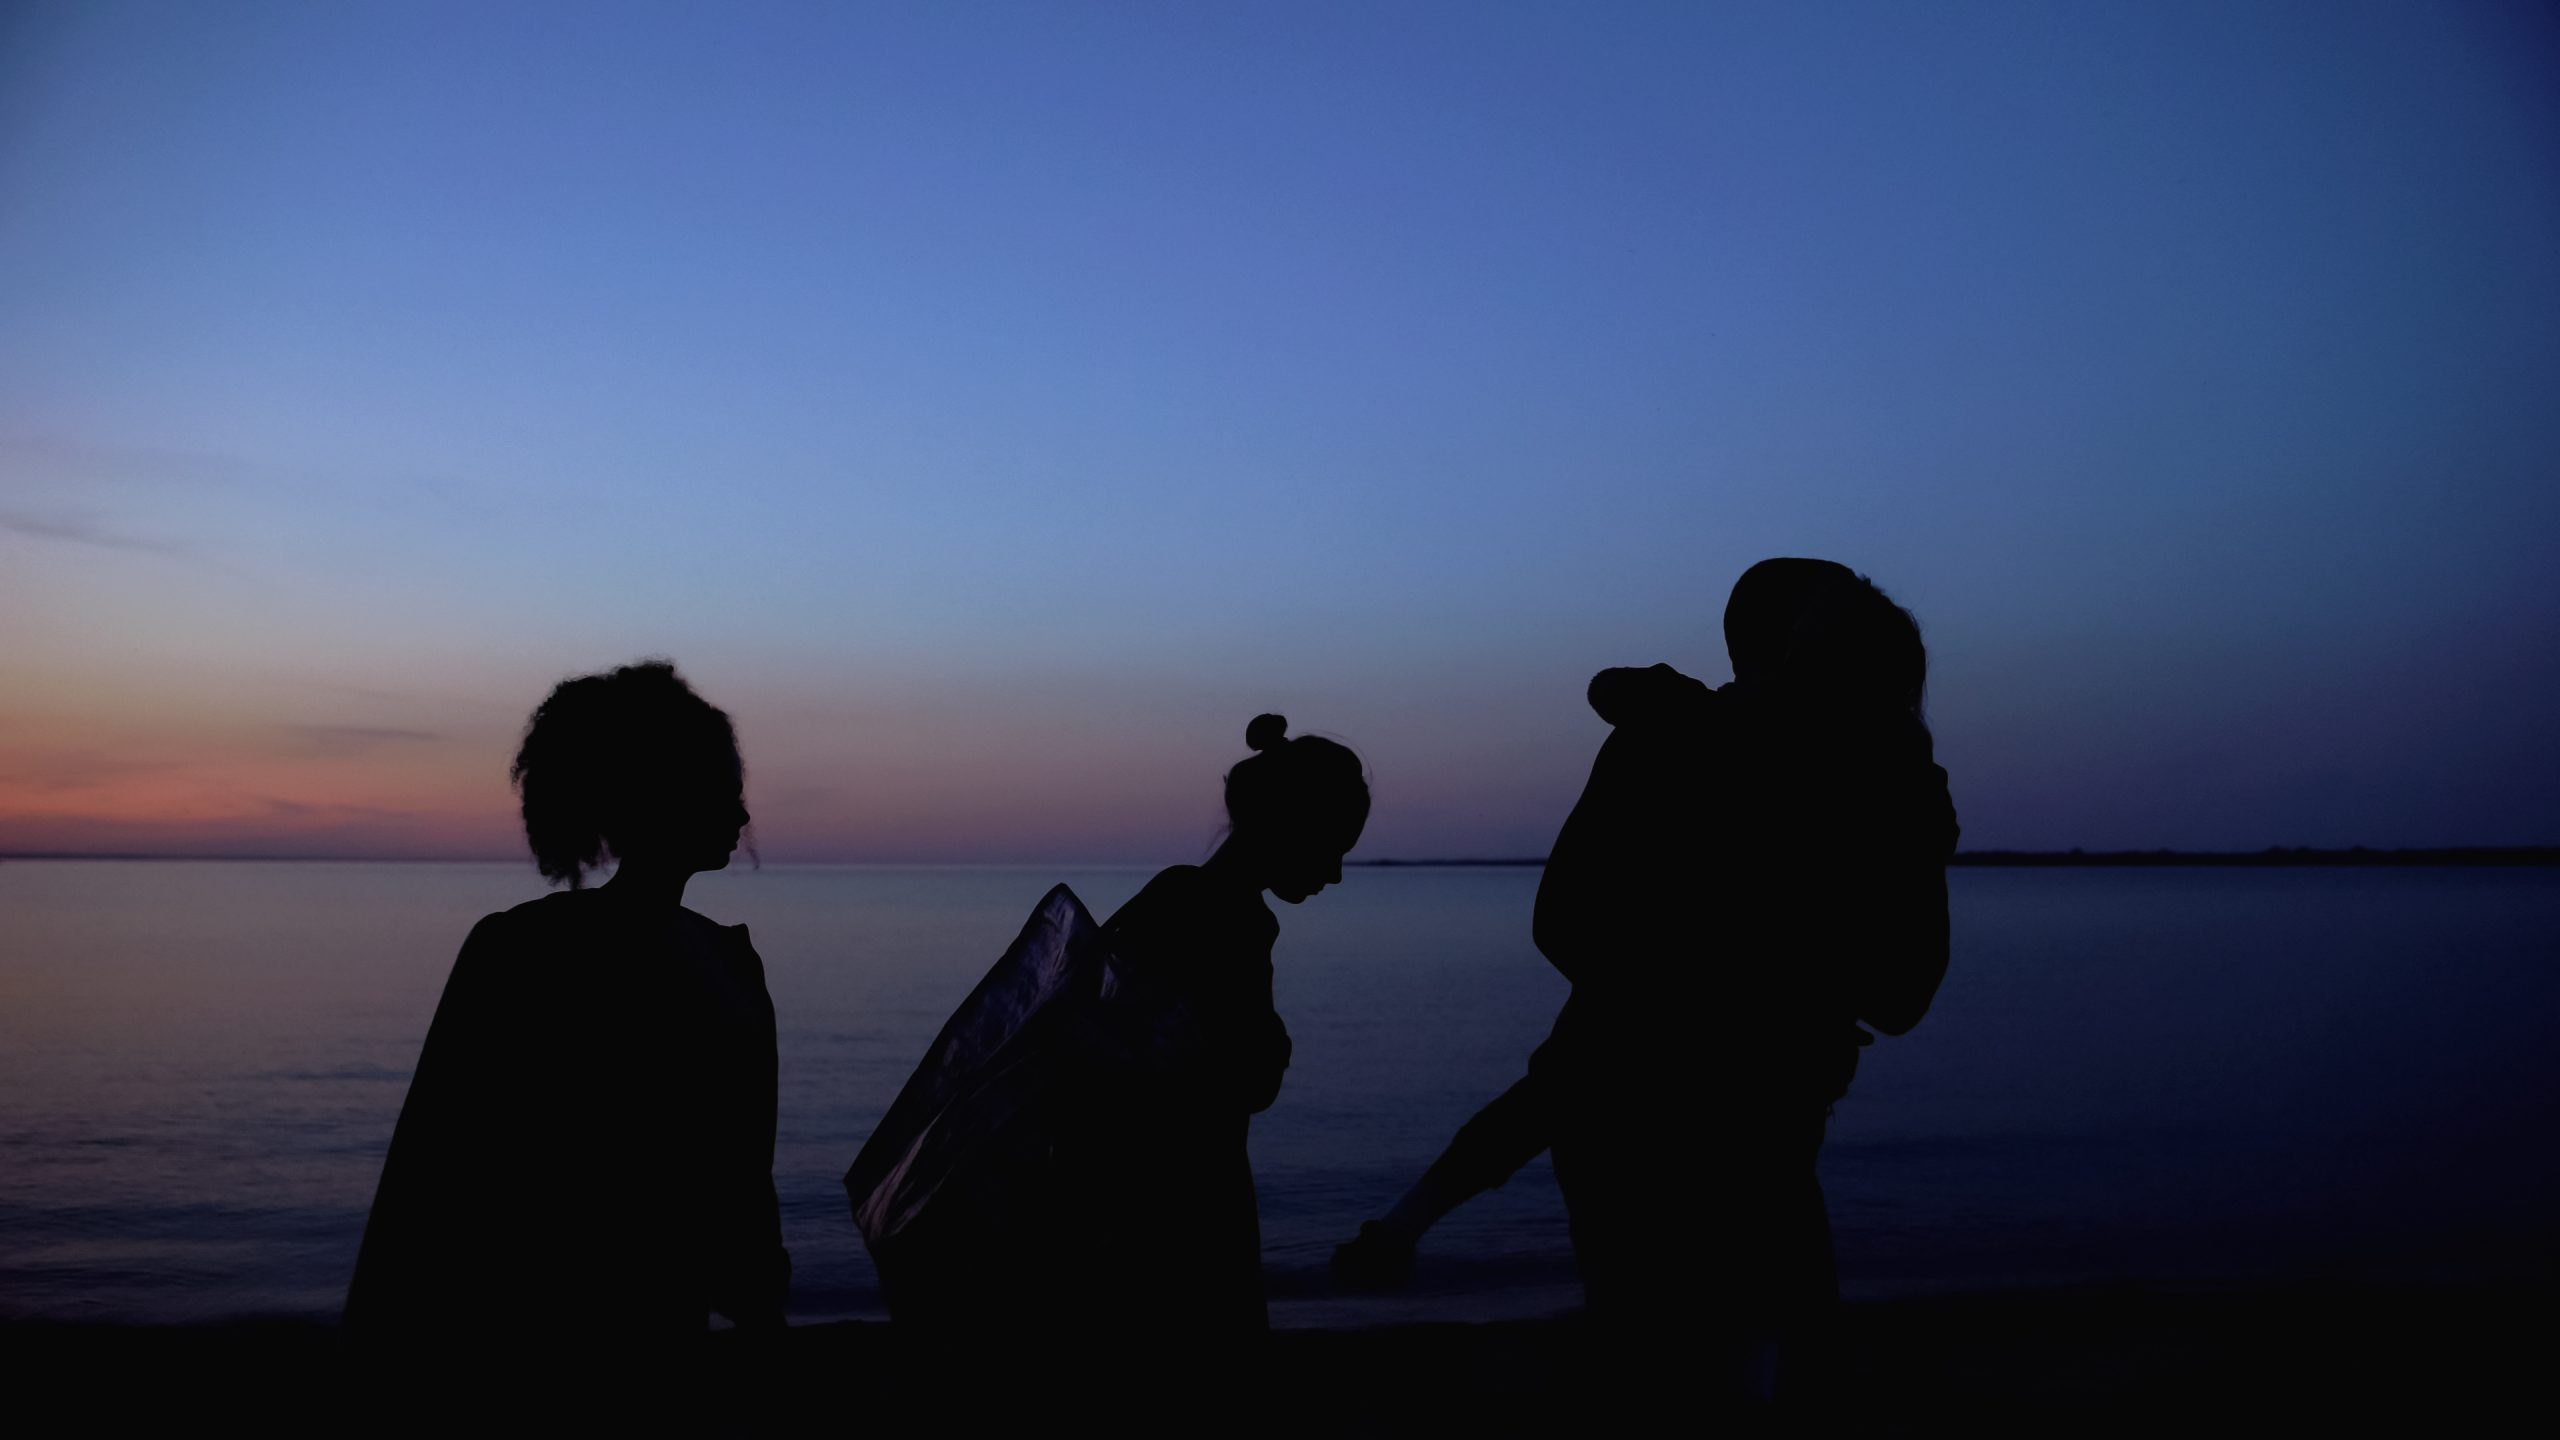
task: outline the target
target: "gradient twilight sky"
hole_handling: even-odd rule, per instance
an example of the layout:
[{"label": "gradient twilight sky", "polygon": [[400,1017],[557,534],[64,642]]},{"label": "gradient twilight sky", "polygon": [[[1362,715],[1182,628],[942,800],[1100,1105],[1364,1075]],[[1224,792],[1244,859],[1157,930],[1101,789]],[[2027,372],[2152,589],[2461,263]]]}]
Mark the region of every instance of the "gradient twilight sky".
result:
[{"label": "gradient twilight sky", "polygon": [[1592,669],[1663,659],[1721,681],[1721,599],[1745,564],[1776,552],[1836,557],[1870,573],[1921,616],[1934,651],[1932,715],[1973,847],[2560,842],[2560,20],[2539,4],[378,4],[75,4],[0,11],[0,850],[518,854],[505,765],[525,713],[560,676],[663,652],[739,719],[767,859],[1194,860],[1217,827],[1217,780],[1259,709],[1350,740],[1376,773],[1367,855],[1543,854],[1605,731],[1581,700]]}]

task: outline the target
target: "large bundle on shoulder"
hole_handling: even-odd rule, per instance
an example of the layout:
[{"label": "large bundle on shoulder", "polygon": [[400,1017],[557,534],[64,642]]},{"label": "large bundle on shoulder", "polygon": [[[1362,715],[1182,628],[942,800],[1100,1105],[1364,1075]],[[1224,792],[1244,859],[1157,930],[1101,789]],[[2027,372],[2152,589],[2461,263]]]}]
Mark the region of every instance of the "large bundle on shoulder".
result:
[{"label": "large bundle on shoulder", "polygon": [[1136,1060],[1129,1050],[1176,1046],[1188,1015],[1120,974],[1104,930],[1069,887],[1058,884],[1038,903],[1019,934],[948,1021],[844,1177],[854,1217],[878,1268],[892,1316],[902,1323],[987,1326],[1021,1318],[1025,1298],[1040,1293],[1057,1245],[1054,1147],[1078,1106],[1094,1095],[1096,1072]]}]

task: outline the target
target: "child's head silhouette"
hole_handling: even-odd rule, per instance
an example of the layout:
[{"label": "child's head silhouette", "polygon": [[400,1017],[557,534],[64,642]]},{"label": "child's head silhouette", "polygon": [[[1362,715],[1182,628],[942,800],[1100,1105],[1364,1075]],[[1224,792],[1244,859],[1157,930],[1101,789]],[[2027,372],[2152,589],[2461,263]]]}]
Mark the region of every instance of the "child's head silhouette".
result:
[{"label": "child's head silhouette", "polygon": [[1916,619],[1864,576],[1852,576],[1845,581],[1826,586],[1810,597],[1778,668],[1782,683],[1814,705],[1852,713],[1920,715],[1926,686],[1926,651]]},{"label": "child's head silhouette", "polygon": [[1729,654],[1737,680],[1770,688],[1798,704],[1850,713],[1890,711],[1918,716],[1925,688],[1927,658],[1916,620],[1869,579],[1833,561],[1775,557],[1753,565],[1736,581],[1723,619]]},{"label": "child's head silhouette", "polygon": [[1266,888],[1285,901],[1295,904],[1340,879],[1340,859],[1357,841],[1370,811],[1370,793],[1360,760],[1348,747],[1319,736],[1287,737],[1285,717],[1264,713],[1249,724],[1245,741],[1256,753],[1233,767],[1225,778],[1225,799],[1234,843],[1247,848]]},{"label": "child's head silhouette", "polygon": [[743,800],[743,765],[728,714],[706,702],[664,660],[651,660],[561,682],[533,714],[510,773],[520,794],[527,838],[544,876],[575,886],[606,860],[683,874],[725,868],[749,820]]}]

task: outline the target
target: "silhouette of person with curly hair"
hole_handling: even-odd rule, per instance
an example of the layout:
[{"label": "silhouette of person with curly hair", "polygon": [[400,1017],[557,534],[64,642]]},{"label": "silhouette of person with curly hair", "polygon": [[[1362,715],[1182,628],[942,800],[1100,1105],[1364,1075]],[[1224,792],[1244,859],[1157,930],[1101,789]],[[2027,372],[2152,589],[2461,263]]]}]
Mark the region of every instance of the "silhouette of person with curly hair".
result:
[{"label": "silhouette of person with curly hair", "polygon": [[[747,824],[741,759],[729,717],[696,694],[668,663],[653,661],[562,682],[534,713],[513,766],[529,844],[544,876],[569,887],[479,921],[464,944],[439,1003],[390,1146],[347,1299],[345,1326],[377,1353],[462,1349],[520,1353],[623,1347],[705,1331],[715,1310],[744,1328],[780,1325],[789,1277],[771,1174],[776,1114],[776,1024],[760,961],[742,926],[721,926],[681,904],[689,877],[726,866]],[[610,880],[587,889],[588,870],[611,863]]]}]

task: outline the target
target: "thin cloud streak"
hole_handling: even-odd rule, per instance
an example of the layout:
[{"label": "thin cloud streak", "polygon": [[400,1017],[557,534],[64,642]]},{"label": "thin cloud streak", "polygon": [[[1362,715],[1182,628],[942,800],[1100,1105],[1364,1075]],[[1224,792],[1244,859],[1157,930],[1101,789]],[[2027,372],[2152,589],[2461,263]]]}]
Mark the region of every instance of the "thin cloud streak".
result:
[{"label": "thin cloud streak", "polygon": [[57,793],[96,789],[137,777],[165,774],[185,768],[181,761],[123,756],[97,750],[43,752],[12,764],[0,762],[0,789],[12,788],[32,793]]},{"label": "thin cloud streak", "polygon": [[85,517],[35,515],[18,511],[0,511],[0,530],[33,539],[123,551],[185,557],[195,553],[175,543],[120,533]]},{"label": "thin cloud streak", "polygon": [[303,754],[332,758],[370,753],[388,746],[444,742],[452,737],[437,732],[400,727],[337,724],[291,724],[278,727],[298,743]]}]

